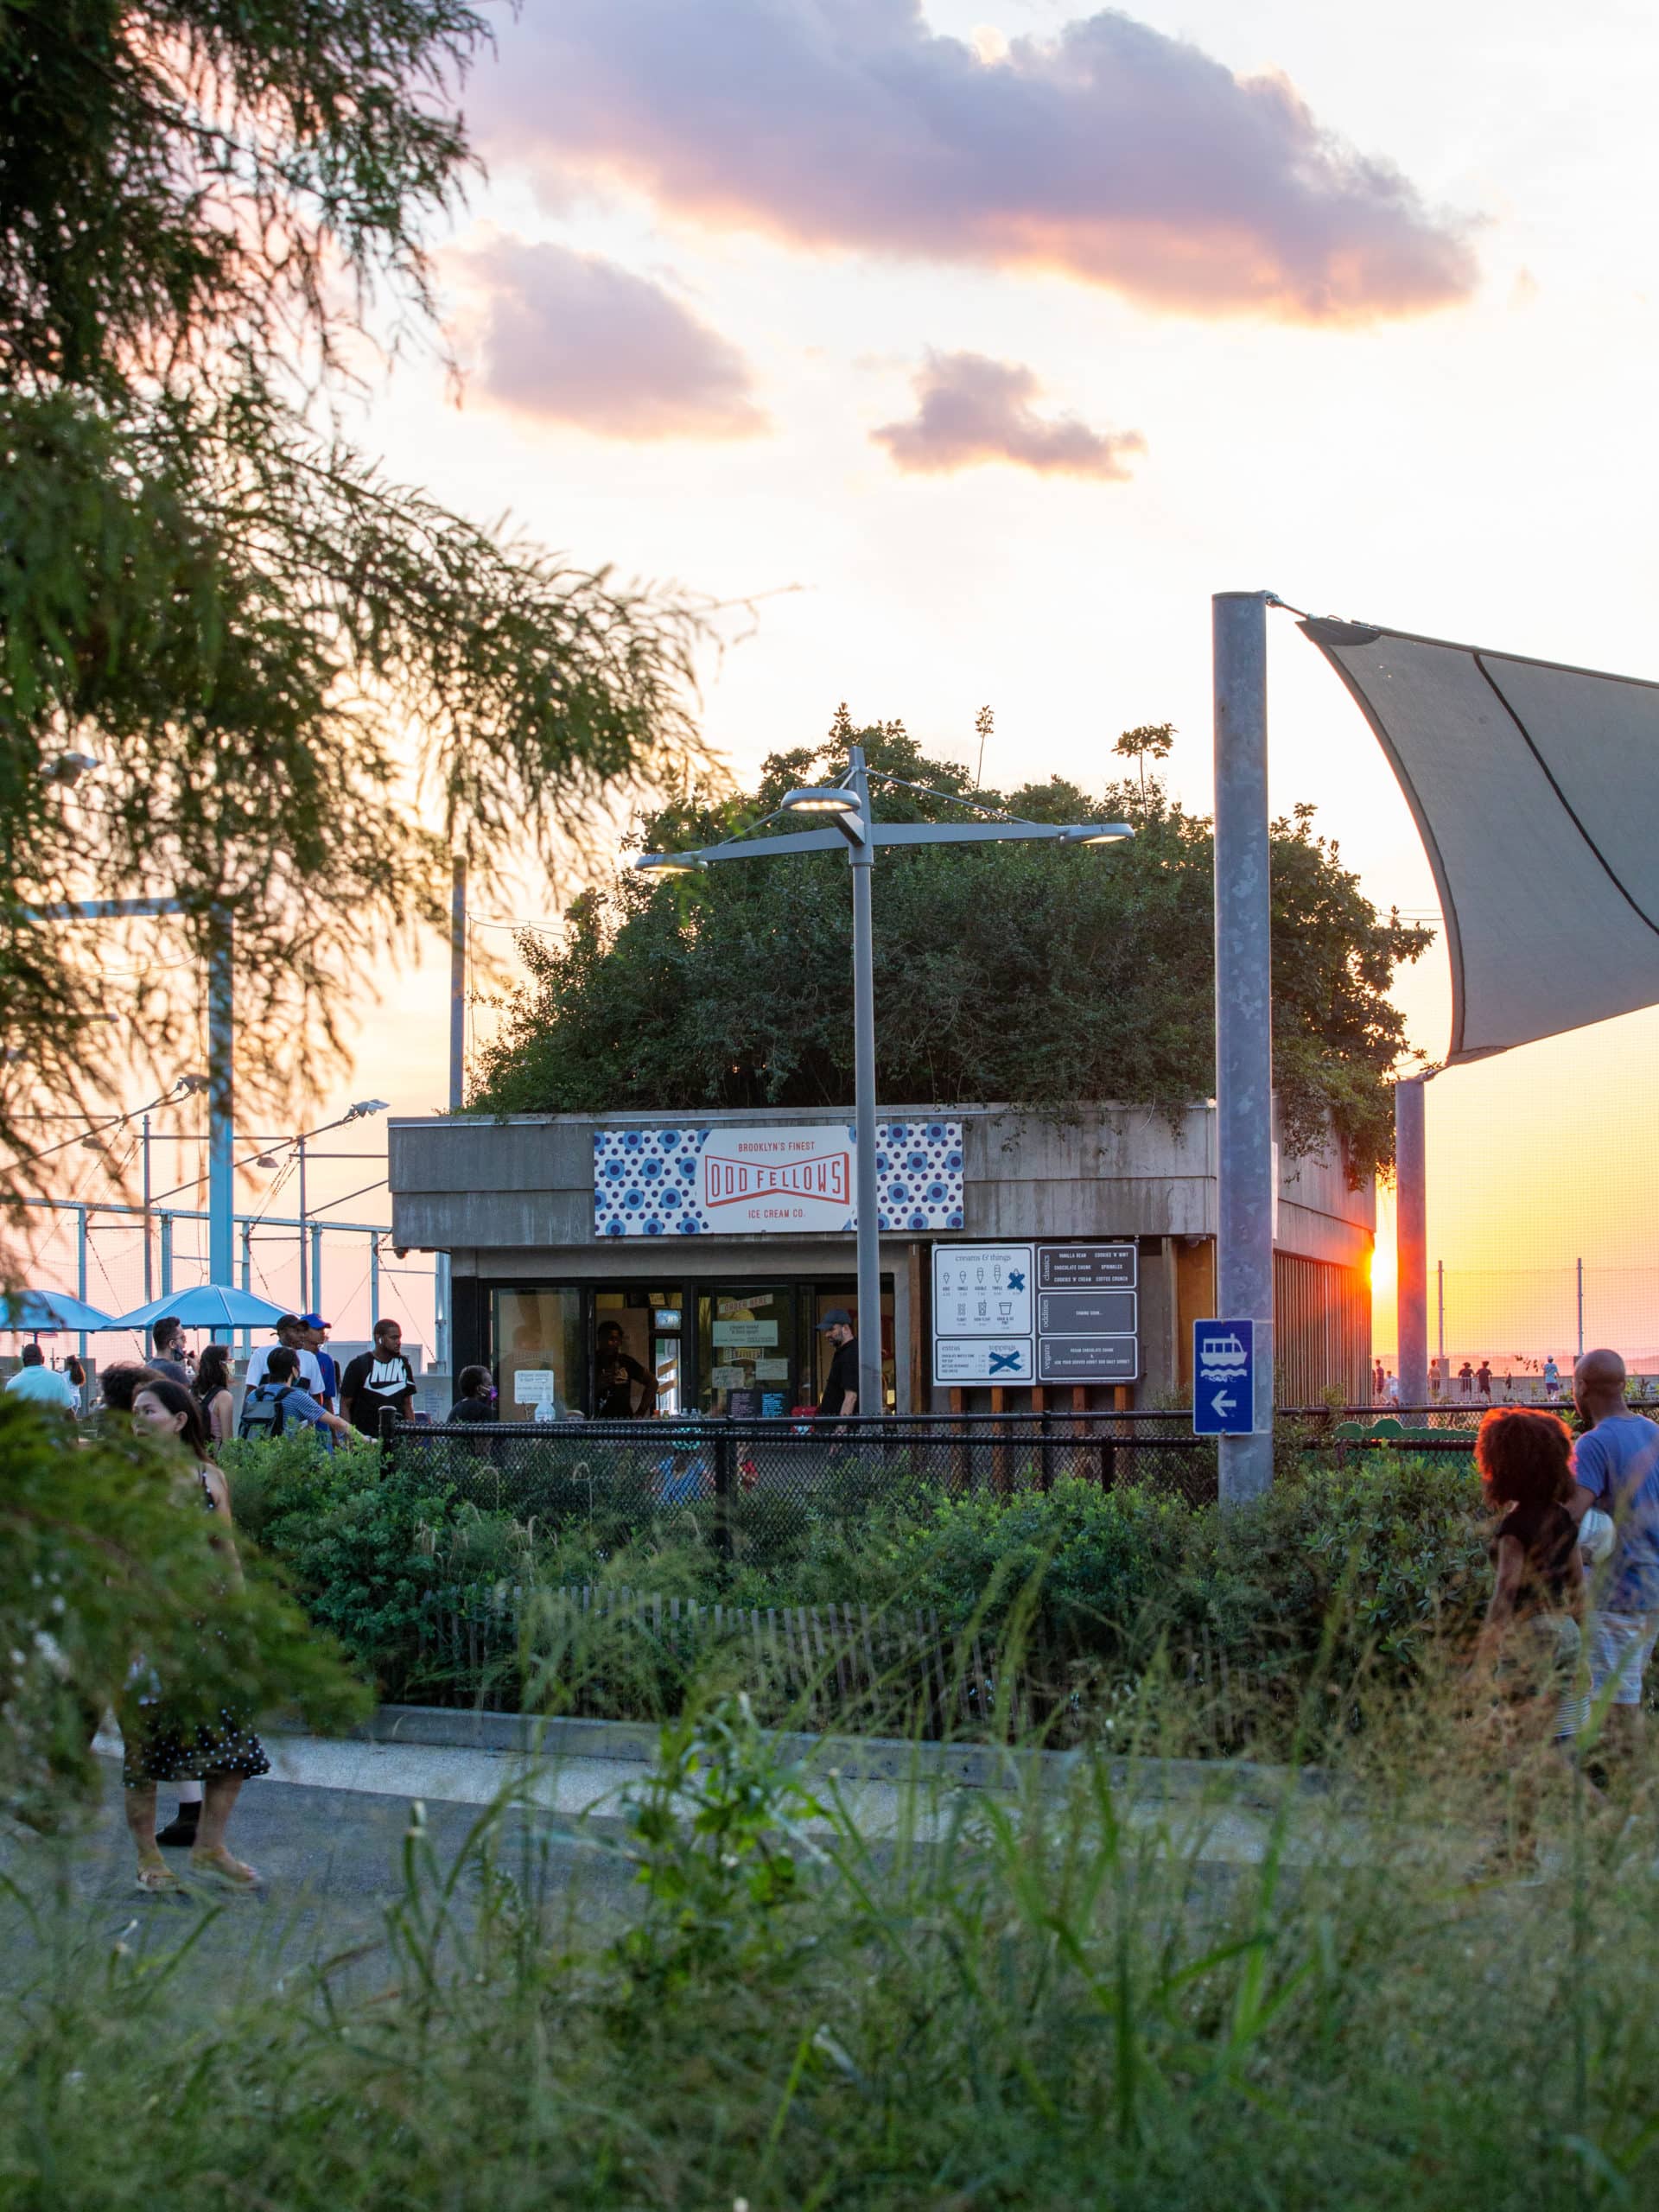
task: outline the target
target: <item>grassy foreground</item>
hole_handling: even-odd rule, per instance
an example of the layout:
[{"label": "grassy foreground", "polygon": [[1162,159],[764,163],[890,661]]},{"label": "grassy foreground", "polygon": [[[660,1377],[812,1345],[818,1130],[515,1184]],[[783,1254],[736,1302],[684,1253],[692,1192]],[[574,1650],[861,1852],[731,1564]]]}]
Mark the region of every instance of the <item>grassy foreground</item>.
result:
[{"label": "grassy foreground", "polygon": [[[153,1919],[112,1945],[43,1913],[23,1996],[0,2020],[0,2205],[28,2212],[188,2204],[193,2212],[591,2208],[1016,2207],[1466,2209],[1651,2204],[1659,2188],[1659,1919],[1649,1869],[1658,1841],[1639,1798],[1592,1818],[1570,1783],[1522,1749],[1479,1738],[1448,1695],[1370,1727],[1365,1774],[1333,1789],[1291,1776],[1267,1795],[1259,1864],[1218,1866],[1203,1807],[1148,1825],[1113,1767],[1084,1758],[1016,1796],[955,1799],[919,1834],[868,1846],[826,1790],[782,1768],[738,1699],[673,1726],[625,1829],[591,1840],[635,1862],[637,1911],[623,1923],[555,1888],[500,1811],[485,1815],[459,1861],[436,1865],[417,1821],[405,1844],[404,1890],[368,1985],[322,1964],[245,1998],[225,1999]],[[1538,1788],[1547,1872],[1519,1881],[1481,1865],[1499,1827],[1529,1802]],[[1147,1706],[1135,1718],[1142,1748],[1154,1750],[1164,1716]]]}]

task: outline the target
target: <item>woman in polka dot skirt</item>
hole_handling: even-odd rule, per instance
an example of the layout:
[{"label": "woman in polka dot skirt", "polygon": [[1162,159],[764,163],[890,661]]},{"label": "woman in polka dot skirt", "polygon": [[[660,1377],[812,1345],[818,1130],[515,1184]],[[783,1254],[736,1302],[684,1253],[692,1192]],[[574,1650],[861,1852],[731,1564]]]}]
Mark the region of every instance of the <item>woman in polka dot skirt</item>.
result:
[{"label": "woman in polka dot skirt", "polygon": [[[245,1713],[227,1704],[209,1721],[173,1709],[158,1687],[146,1690],[141,1674],[124,1708],[125,1807],[128,1824],[138,1852],[137,1886],[152,1894],[177,1891],[183,1886],[162,1858],[156,1836],[156,1784],[200,1777],[205,1788],[198,1834],[188,1860],[191,1874],[232,1891],[252,1891],[259,1885],[257,1872],[232,1857],[225,1844],[225,1830],[245,1780],[269,1772],[269,1762]],[[200,1404],[190,1390],[166,1378],[156,1378],[136,1392],[131,1410],[135,1429],[164,1439],[175,1438],[190,1459],[193,1487],[200,1505],[224,1524],[215,1541],[237,1571],[230,1503],[224,1477],[210,1459]]]}]

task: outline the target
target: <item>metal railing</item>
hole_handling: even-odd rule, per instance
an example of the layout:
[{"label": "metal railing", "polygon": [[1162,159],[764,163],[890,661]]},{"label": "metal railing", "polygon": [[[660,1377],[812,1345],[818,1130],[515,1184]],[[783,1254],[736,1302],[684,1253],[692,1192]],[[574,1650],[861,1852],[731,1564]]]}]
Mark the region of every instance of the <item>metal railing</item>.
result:
[{"label": "metal railing", "polygon": [[724,1543],[741,1525],[789,1509],[827,1519],[852,1517],[907,1494],[995,1494],[1046,1489],[1071,1476],[1105,1487],[1130,1481],[1202,1503],[1217,1496],[1216,1452],[1179,1414],[1038,1414],[852,1417],[837,1421],[739,1420],[721,1417],[463,1426],[385,1423],[380,1438],[384,1462],[406,1477],[427,1473],[476,1503],[547,1519],[583,1515],[643,1522],[675,1510],[708,1516],[715,1538]]}]

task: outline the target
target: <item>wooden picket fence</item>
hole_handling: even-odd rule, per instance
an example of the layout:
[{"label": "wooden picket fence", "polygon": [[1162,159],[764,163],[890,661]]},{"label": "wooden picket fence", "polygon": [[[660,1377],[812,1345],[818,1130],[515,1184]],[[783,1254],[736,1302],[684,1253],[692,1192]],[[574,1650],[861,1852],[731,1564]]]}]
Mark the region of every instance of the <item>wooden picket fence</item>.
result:
[{"label": "wooden picket fence", "polygon": [[997,1684],[979,1638],[952,1634],[931,1608],[874,1611],[856,1603],[747,1608],[602,1585],[564,1588],[500,1584],[454,1586],[430,1593],[423,1625],[422,1649],[427,1681],[441,1693],[465,1701],[515,1705],[539,1669],[544,1688],[556,1684],[561,1710],[613,1717],[631,1683],[644,1707],[709,1664],[754,1698],[765,1718],[798,1717],[802,1725],[831,1727],[879,1721],[938,1736],[986,1724],[996,1711]]}]

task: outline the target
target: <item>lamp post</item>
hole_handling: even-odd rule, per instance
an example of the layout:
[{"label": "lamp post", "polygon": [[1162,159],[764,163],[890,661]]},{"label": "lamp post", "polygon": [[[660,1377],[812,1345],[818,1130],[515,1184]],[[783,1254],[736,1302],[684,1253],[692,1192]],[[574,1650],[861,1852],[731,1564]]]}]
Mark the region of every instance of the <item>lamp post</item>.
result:
[{"label": "lamp post", "polygon": [[[876,1136],[876,1077],[874,1016],[873,868],[877,848],[1039,840],[1101,847],[1134,835],[1128,823],[1045,824],[998,818],[961,823],[877,823],[874,817],[869,789],[870,776],[861,746],[849,747],[848,773],[838,785],[803,788],[788,793],[766,823],[783,816],[826,818],[832,827],[747,842],[747,834],[718,845],[682,852],[641,855],[635,867],[654,874],[687,874],[721,861],[776,858],[846,849],[852,873],[855,1041],[856,1249],[860,1411],[883,1410]],[[982,810],[950,794],[929,792],[930,797]]]}]

